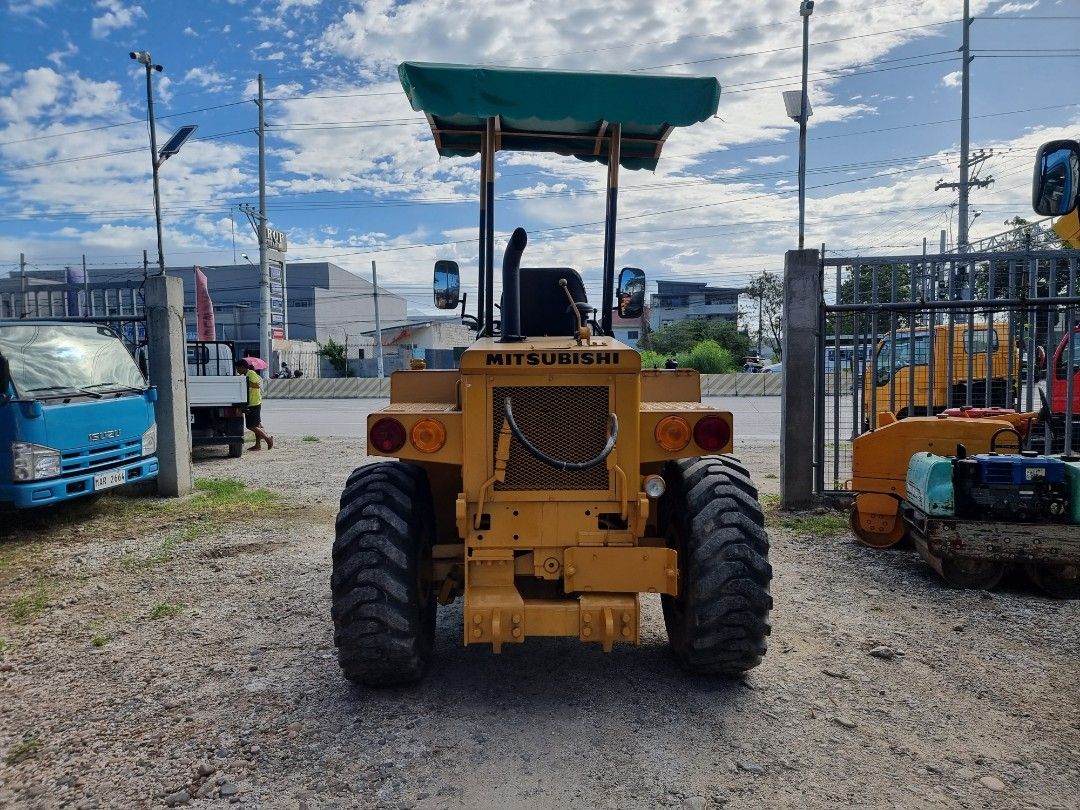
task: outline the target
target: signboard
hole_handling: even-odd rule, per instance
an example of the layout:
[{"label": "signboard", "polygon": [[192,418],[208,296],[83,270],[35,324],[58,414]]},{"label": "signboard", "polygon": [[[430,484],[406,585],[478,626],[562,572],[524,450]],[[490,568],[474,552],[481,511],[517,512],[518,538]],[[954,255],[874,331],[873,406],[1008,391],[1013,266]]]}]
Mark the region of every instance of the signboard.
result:
[{"label": "signboard", "polygon": [[287,252],[287,238],[285,233],[268,227],[266,230],[266,247],[283,253]]},{"label": "signboard", "polygon": [[[287,339],[287,284],[285,274],[285,263],[283,254],[274,249],[274,255],[268,256],[268,267],[270,279],[270,316],[272,336],[276,339]],[[284,251],[284,234],[280,232],[273,232],[281,235],[282,243],[281,251]]]}]

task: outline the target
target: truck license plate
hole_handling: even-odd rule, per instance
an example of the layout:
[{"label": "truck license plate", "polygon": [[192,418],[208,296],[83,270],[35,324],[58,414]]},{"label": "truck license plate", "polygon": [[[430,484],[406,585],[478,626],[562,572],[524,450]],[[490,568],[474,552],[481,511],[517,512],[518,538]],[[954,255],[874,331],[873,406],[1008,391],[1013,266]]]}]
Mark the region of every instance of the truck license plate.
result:
[{"label": "truck license plate", "polygon": [[101,490],[124,484],[126,481],[126,470],[120,469],[99,474],[94,476],[94,491]]}]

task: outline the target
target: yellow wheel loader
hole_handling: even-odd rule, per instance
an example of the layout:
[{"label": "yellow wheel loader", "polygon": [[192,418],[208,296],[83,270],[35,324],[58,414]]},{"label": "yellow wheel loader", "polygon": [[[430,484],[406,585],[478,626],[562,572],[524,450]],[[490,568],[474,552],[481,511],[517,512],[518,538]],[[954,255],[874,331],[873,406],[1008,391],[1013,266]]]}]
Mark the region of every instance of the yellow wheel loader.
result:
[{"label": "yellow wheel loader", "polygon": [[[438,308],[460,310],[478,338],[461,356],[459,370],[401,370],[391,377],[391,403],[368,419],[368,454],[394,459],[362,466],[350,476],[341,498],[333,550],[332,611],[339,662],[347,679],[375,687],[419,681],[431,660],[437,606],[463,599],[462,643],[490,645],[493,653],[534,636],[569,636],[603,648],[640,641],[640,593],[660,594],[671,649],[687,671],[712,675],[736,675],[759,664],[765,654],[771,605],[768,541],[755,487],[744,467],[732,456],[732,415],[701,404],[698,374],[691,370],[642,371],[638,352],[613,338],[612,316],[640,317],[644,303],[645,273],[633,267],[620,270],[616,295],[615,246],[619,167],[653,169],[671,130],[706,120],[716,113],[720,87],[714,78],[556,71],[403,63],[398,72],[413,108],[426,114],[440,156],[480,156],[481,210],[476,312],[468,315],[457,263],[442,260],[435,265],[435,301]],[[494,157],[499,150],[555,153],[607,165],[602,301],[589,304],[580,272],[571,267],[520,267],[528,236],[519,227],[509,239],[502,264],[500,305],[495,297]]]}]

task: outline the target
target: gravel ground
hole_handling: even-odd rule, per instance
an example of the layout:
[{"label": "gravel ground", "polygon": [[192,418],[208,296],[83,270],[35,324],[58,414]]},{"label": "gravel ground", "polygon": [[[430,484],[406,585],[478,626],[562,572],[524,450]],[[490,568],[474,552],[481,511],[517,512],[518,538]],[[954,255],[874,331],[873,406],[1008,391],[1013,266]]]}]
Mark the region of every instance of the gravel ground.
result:
[{"label": "gravel ground", "polygon": [[[738,683],[689,677],[677,668],[667,650],[659,601],[644,600],[641,647],[618,647],[609,655],[571,640],[535,639],[495,657],[485,648],[460,646],[461,605],[441,609],[434,667],[420,687],[373,692],[348,685],[337,671],[329,615],[329,554],[338,494],[349,469],[364,460],[362,440],[280,441],[276,450],[229,461],[216,450],[199,451],[197,476],[236,479],[281,493],[284,501],[207,527],[180,513],[170,523],[106,521],[64,531],[58,519],[42,518],[50,539],[31,541],[25,528],[0,546],[0,807],[223,807],[232,804],[270,808],[447,808],[988,807],[1080,807],[1079,604],[1049,601],[1017,581],[994,593],[949,591],[911,551],[875,552],[858,547],[832,517],[814,521],[772,515],[774,629],[766,662]],[[763,442],[738,448],[764,492],[776,492],[777,446]],[[118,502],[105,499],[91,514],[109,516]]]}]

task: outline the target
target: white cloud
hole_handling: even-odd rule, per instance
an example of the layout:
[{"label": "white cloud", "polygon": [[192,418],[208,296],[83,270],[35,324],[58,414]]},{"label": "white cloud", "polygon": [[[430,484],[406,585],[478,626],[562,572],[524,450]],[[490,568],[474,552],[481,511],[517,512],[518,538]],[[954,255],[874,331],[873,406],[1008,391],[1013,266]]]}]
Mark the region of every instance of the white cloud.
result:
[{"label": "white cloud", "polygon": [[0,97],[0,117],[13,121],[31,120],[56,103],[63,89],[63,80],[60,74],[50,68],[43,67],[24,71],[22,87],[18,87],[5,97]]},{"label": "white cloud", "polygon": [[1039,4],[1039,0],[1034,0],[1031,2],[1009,2],[1005,3],[993,12],[995,15],[1002,14],[1009,14],[1029,11],[1035,9]]},{"label": "white cloud", "polygon": [[214,92],[222,90],[228,87],[229,82],[228,78],[217,72],[212,69],[196,67],[189,70],[184,74],[182,81],[196,84],[210,91]]},{"label": "white cloud", "polygon": [[13,14],[18,15],[25,15],[49,9],[53,7],[57,4],[58,0],[11,0],[8,5],[8,11]]},{"label": "white cloud", "polygon": [[100,16],[93,18],[91,25],[92,37],[100,39],[106,37],[113,31],[132,26],[138,18],[146,18],[146,13],[140,5],[125,6],[121,0],[98,0],[96,7],[106,12]]},{"label": "white cloud", "polygon": [[277,51],[268,55],[263,58],[268,61],[280,61],[285,60],[286,56],[285,52],[281,51]]},{"label": "white cloud", "polygon": [[962,76],[962,71],[954,71],[943,76],[941,80],[941,84],[946,87],[956,87],[961,84]]},{"label": "white cloud", "polygon": [[188,26],[183,29],[183,33],[188,36],[196,37],[197,38],[200,36],[194,29]]},{"label": "white cloud", "polygon": [[765,156],[748,158],[746,162],[759,165],[770,165],[779,163],[788,160],[788,156],[782,155],[775,155],[771,156]]},{"label": "white cloud", "polygon": [[52,63],[58,68],[62,69],[64,60],[79,53],[78,47],[65,35],[65,44],[63,49],[56,49],[50,52],[47,56],[48,61]]}]

